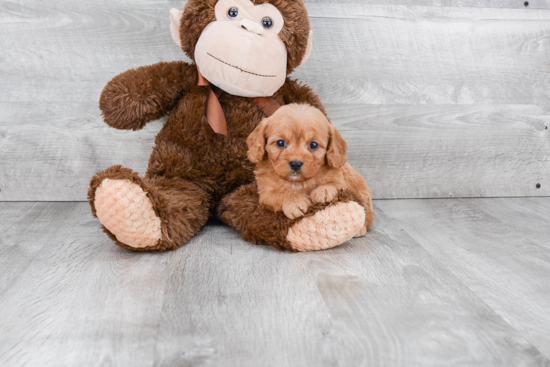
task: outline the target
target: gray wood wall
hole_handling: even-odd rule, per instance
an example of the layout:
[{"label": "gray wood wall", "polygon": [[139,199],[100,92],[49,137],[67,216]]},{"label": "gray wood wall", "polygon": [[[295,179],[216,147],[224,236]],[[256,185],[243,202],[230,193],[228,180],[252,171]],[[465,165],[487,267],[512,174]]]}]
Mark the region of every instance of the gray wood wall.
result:
[{"label": "gray wood wall", "polygon": [[[315,37],[312,57],[294,76],[315,88],[327,107],[330,116],[348,141],[350,162],[367,178],[376,198],[550,196],[550,190],[550,17],[550,1],[531,0],[526,8],[523,0],[401,0],[311,1],[307,2]],[[113,77],[126,69],[156,62],[185,59],[180,49],[174,45],[169,34],[168,13],[171,7],[183,8],[184,2],[164,0],[103,0],[85,1],[63,0],[0,0],[0,201],[85,201],[88,182],[94,172],[118,163],[144,173],[155,136],[164,121],[157,121],[138,132],[119,131],[106,126],[100,117],[98,99],[104,85]]]}]

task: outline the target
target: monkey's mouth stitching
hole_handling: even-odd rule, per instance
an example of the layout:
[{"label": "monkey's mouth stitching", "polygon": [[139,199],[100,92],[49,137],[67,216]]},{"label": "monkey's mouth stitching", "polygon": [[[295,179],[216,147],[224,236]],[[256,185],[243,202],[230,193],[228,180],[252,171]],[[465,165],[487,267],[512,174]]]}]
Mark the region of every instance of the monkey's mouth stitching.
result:
[{"label": "monkey's mouth stitching", "polygon": [[237,69],[245,73],[246,73],[257,76],[270,78],[274,78],[277,76],[275,75],[263,75],[251,72],[244,70],[243,69],[236,66],[230,64],[216,57],[209,53],[207,53],[208,55],[217,60],[227,65]]}]

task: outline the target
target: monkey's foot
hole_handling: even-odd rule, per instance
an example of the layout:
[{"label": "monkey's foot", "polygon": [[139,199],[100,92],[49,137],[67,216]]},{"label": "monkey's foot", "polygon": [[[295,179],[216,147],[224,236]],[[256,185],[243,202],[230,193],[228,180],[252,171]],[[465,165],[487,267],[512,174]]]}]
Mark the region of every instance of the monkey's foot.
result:
[{"label": "monkey's foot", "polygon": [[365,224],[365,211],[363,207],[355,202],[352,201],[348,202],[340,202],[326,208],[314,214],[313,216],[305,218],[290,228],[286,238],[294,250],[299,251],[308,251],[328,249],[344,243],[362,231]]},{"label": "monkey's foot", "polygon": [[162,237],[161,232],[161,219],[156,215],[151,201],[141,187],[137,184],[128,180],[122,179],[111,179],[105,178],[95,192],[94,204],[96,211],[96,215],[101,223],[115,236],[118,241],[130,247],[138,249],[154,246],[158,244]]},{"label": "monkey's foot", "polygon": [[354,238],[363,237],[367,234],[368,228],[365,224],[361,229],[354,237]]}]

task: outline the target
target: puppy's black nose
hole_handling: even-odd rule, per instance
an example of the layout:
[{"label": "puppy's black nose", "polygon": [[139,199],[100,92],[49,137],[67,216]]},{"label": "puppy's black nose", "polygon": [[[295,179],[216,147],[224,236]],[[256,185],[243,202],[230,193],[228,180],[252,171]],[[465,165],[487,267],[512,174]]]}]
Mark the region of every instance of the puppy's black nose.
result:
[{"label": "puppy's black nose", "polygon": [[291,161],[289,164],[292,170],[295,171],[299,171],[303,165],[303,162],[299,161]]}]

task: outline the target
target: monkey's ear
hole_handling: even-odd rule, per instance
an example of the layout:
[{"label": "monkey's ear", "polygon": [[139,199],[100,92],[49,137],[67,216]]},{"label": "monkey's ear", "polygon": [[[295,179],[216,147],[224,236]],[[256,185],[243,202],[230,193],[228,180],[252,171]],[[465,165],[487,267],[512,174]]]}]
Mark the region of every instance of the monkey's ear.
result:
[{"label": "monkey's ear", "polygon": [[266,142],[265,131],[268,121],[267,117],[261,121],[261,122],[255,129],[247,138],[247,144],[249,149],[247,154],[249,159],[252,163],[256,163],[260,162],[263,158],[265,154],[265,146]]},{"label": "monkey's ear", "polygon": [[180,26],[183,13],[183,12],[177,9],[173,8],[170,11],[170,31],[173,39],[176,44],[180,47],[182,47],[181,43],[180,34],[179,29],[180,31]]},{"label": "monkey's ear", "polygon": [[329,129],[330,139],[326,157],[328,165],[335,168],[339,168],[343,166],[347,160],[346,154],[347,150],[347,144],[337,129],[331,124]]},{"label": "monkey's ear", "polygon": [[314,31],[310,30],[308,41],[305,54],[299,66],[298,67],[302,66],[308,59],[310,57],[312,49],[313,36],[313,32]]}]

